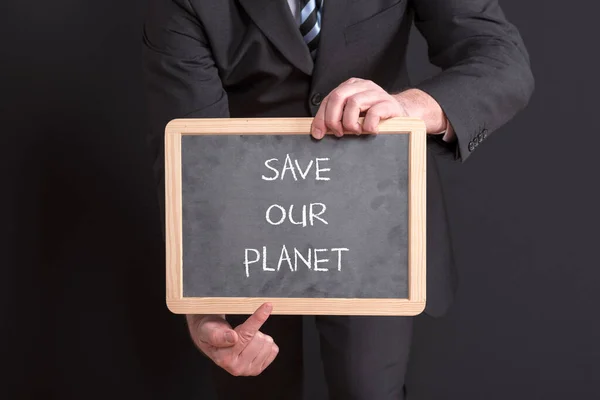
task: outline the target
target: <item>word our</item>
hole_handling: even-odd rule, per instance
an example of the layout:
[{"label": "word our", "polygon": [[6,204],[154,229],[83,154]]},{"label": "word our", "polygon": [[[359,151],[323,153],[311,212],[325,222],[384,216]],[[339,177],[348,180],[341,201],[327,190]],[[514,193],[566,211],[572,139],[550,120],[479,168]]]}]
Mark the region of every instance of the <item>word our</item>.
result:
[{"label": "word our", "polygon": [[[298,225],[306,227],[308,223],[312,227],[315,223],[315,219],[317,219],[327,226],[328,222],[320,216],[326,211],[326,206],[322,203],[309,203],[308,222],[307,221],[307,206],[303,204],[301,211],[301,220],[294,220],[294,204],[290,205],[287,212],[285,208],[277,204],[274,204],[268,207],[266,211],[265,217],[268,223],[272,225],[281,225],[287,218],[291,224]],[[319,212],[315,213],[316,207],[320,208]]]}]

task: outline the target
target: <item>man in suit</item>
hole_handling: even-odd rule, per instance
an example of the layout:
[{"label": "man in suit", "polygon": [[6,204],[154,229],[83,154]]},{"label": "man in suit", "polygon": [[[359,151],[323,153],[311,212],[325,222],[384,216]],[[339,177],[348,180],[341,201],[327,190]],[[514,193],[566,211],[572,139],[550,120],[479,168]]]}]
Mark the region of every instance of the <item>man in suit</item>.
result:
[{"label": "man in suit", "polygon": [[[381,120],[402,115],[424,119],[428,134],[428,179],[427,226],[428,296],[426,312],[436,317],[443,314],[452,301],[454,276],[452,253],[443,194],[438,171],[438,157],[450,157],[463,163],[482,142],[526,106],[534,86],[527,52],[516,28],[508,22],[496,0],[265,0],[152,0],[144,31],[144,59],[150,111],[150,141],[162,200],[163,180],[163,134],[166,123],[173,118],[282,117],[314,117],[311,134],[318,139],[328,130],[341,137],[345,133],[375,133]],[[270,316],[271,306],[265,303],[251,316],[187,315],[188,328],[197,347],[214,362],[216,387],[222,398],[300,399],[302,382],[302,340],[301,316]],[[316,321],[321,341],[321,353],[331,399],[404,399],[404,378],[410,347],[412,319],[396,317],[346,317],[318,316]],[[414,86],[409,81],[406,64],[406,50],[413,21],[428,43],[430,61],[441,68],[440,73]],[[359,116],[364,116],[364,124],[358,124]]]}]

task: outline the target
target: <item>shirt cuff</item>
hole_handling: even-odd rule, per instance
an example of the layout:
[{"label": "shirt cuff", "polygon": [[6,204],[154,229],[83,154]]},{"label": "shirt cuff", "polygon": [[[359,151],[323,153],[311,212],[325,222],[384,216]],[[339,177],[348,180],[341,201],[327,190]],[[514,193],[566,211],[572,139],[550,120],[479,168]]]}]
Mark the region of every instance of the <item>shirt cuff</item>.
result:
[{"label": "shirt cuff", "polygon": [[451,143],[455,141],[456,139],[456,134],[455,134],[451,124],[447,117],[443,117],[446,121],[446,127],[447,128],[442,131],[432,134],[437,136],[444,135],[441,139],[445,142]]},{"label": "shirt cuff", "polygon": [[447,118],[446,121],[446,125],[447,127],[442,139],[445,142],[454,142],[456,139],[456,135],[452,126],[448,120]]},{"label": "shirt cuff", "polygon": [[434,133],[434,135],[443,135],[442,140],[449,143],[454,142],[456,139],[456,135],[452,126],[447,118],[448,117],[445,117],[445,121],[446,129],[437,133]]}]

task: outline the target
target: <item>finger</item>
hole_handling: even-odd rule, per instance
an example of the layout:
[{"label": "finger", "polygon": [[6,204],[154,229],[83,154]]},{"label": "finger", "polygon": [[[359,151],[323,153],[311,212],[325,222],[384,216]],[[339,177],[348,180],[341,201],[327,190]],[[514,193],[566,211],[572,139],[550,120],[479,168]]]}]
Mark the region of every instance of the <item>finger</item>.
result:
[{"label": "finger", "polygon": [[263,370],[263,366],[266,360],[270,357],[275,345],[272,338],[259,332],[255,338],[240,355],[235,362],[226,368],[233,376],[255,376],[260,374]]},{"label": "finger", "polygon": [[271,347],[271,351],[270,352],[264,360],[260,368],[262,373],[265,369],[269,366],[269,364],[270,366],[277,356],[279,352],[279,347],[275,344],[274,343]]},{"label": "finger", "polygon": [[265,347],[269,350],[270,343],[266,335],[261,332],[257,332],[253,339],[251,341],[241,352],[238,357],[238,362],[248,371],[252,370],[253,365],[255,366],[258,358],[260,358],[261,353]]},{"label": "finger", "polygon": [[398,105],[391,101],[384,101],[376,104],[369,109],[366,113],[364,119],[362,128],[364,132],[374,133],[378,133],[378,126],[381,120],[384,120],[398,115]]},{"label": "finger", "polygon": [[340,85],[353,84],[358,82],[362,82],[366,81],[360,78],[353,77],[348,79]]},{"label": "finger", "polygon": [[265,369],[264,365],[266,361],[271,356],[274,347],[276,347],[271,336],[265,335],[264,339],[264,345],[249,366],[247,374],[253,376],[259,375]]},{"label": "finger", "polygon": [[197,332],[198,336],[198,340],[209,345],[219,348],[232,347],[238,340],[238,335],[225,320],[215,319],[205,319],[199,323]]},{"label": "finger", "polygon": [[271,354],[273,347],[275,346],[273,338],[271,336],[265,335],[265,345],[262,349],[260,353],[256,356],[252,363],[252,369],[258,374],[264,370],[263,365],[267,359]]},{"label": "finger", "polygon": [[262,326],[267,320],[271,313],[272,309],[272,305],[269,303],[265,303],[258,308],[244,323],[240,325],[236,328],[239,338],[239,342],[244,348],[251,341],[255,334],[259,331]]},{"label": "finger", "polygon": [[342,124],[345,131],[360,133],[362,132],[362,128],[358,120],[361,112],[366,111],[372,106],[377,103],[386,100],[389,96],[388,94],[382,91],[370,90],[358,93],[348,98],[343,113]]},{"label": "finger", "polygon": [[319,140],[323,138],[327,130],[324,119],[325,115],[325,111],[328,101],[328,97],[325,97],[322,101],[318,110],[313,120],[311,128],[311,134],[314,138]]},{"label": "finger", "polygon": [[[313,120],[311,128],[311,135],[316,139],[322,139],[326,133],[329,127],[325,120],[327,111],[329,106],[330,97],[332,93],[339,92],[344,96],[349,96],[362,88],[362,90],[372,89],[374,87],[383,90],[373,82],[357,78],[350,78],[335,89],[334,91],[324,98]],[[343,129],[341,129],[337,132],[337,136],[343,135]],[[355,89],[348,89],[349,86]]]},{"label": "finger", "polygon": [[334,91],[329,94],[329,100],[325,109],[325,115],[324,117],[327,128],[331,129],[335,135],[339,137],[343,135],[344,132],[342,122],[342,117],[344,108],[349,97],[350,97],[369,88],[367,81],[362,81],[349,84],[344,84],[335,89]]}]

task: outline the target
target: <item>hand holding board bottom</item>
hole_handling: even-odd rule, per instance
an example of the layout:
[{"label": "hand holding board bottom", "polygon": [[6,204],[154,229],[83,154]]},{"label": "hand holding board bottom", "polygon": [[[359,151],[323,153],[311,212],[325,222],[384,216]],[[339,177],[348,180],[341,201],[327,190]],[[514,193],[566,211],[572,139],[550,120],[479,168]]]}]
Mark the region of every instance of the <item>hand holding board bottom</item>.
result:
[{"label": "hand holding board bottom", "polygon": [[376,315],[416,315],[425,308],[425,258],[426,140],[424,122],[414,119],[396,118],[381,122],[379,135],[350,135],[340,138],[329,135],[319,141],[309,137],[311,118],[277,118],[273,119],[181,119],[170,122],[165,131],[165,204],[167,260],[167,306],[176,313],[227,314],[251,314],[264,302],[273,303],[273,314]]},{"label": "hand holding board bottom", "polygon": [[234,376],[257,376],[273,362],[279,351],[278,347],[273,338],[260,332],[261,327],[267,320],[272,310],[272,305],[266,303],[260,307],[242,323],[234,328],[222,316],[214,315],[187,314],[187,320],[190,334],[197,348],[219,366]]}]

